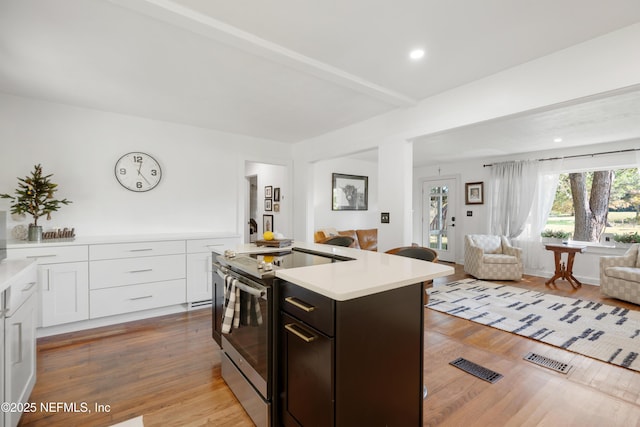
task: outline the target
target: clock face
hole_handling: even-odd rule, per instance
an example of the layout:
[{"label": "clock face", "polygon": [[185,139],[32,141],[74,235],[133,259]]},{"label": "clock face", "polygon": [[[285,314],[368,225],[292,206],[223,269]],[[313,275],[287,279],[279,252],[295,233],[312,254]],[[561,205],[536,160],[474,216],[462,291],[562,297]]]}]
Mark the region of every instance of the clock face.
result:
[{"label": "clock face", "polygon": [[149,191],[157,186],[161,178],[161,169],[157,161],[148,154],[140,152],[132,152],[122,156],[116,163],[115,168],[115,175],[119,183],[126,188],[132,191],[139,192]]}]

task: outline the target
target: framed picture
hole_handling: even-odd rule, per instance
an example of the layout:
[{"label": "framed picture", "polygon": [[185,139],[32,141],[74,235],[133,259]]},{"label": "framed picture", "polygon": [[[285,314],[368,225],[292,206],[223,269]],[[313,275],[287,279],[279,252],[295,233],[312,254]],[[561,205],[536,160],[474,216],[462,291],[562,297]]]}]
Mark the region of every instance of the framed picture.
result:
[{"label": "framed picture", "polygon": [[278,203],[273,203],[273,211],[276,212],[280,212],[280,204]]},{"label": "framed picture", "polygon": [[267,199],[271,199],[272,197],[272,186],[265,186],[264,189],[264,197]]},{"label": "framed picture", "polygon": [[265,199],[264,204],[264,210],[267,211],[272,211],[272,200],[270,199]]},{"label": "framed picture", "polygon": [[476,182],[472,183],[465,183],[465,204],[469,205],[474,204],[484,204],[484,195],[483,182]]},{"label": "framed picture", "polygon": [[275,187],[273,191],[273,198],[274,202],[279,202],[280,200],[280,189],[279,187]]},{"label": "framed picture", "polygon": [[269,231],[273,231],[274,229],[273,219],[273,215],[263,215],[263,232]]},{"label": "framed picture", "polygon": [[332,173],[332,210],[368,210],[368,176],[361,176]]}]

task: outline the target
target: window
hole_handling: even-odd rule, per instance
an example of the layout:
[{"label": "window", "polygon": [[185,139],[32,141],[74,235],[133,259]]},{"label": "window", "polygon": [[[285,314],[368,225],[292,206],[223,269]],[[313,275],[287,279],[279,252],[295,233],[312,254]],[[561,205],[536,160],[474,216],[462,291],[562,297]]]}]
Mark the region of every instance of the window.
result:
[{"label": "window", "polygon": [[[576,236],[589,236],[580,240],[598,241],[603,236],[611,238],[638,232],[640,228],[640,175],[637,168],[613,170],[611,176],[611,183],[609,192],[602,188],[593,190],[594,176],[599,173],[601,177],[609,171],[588,172],[573,174],[565,173],[560,176],[553,206],[544,230],[561,231]],[[572,179],[583,179],[585,195],[582,208],[574,206],[571,183]],[[584,230],[576,230],[576,212],[586,215],[586,222],[601,223],[599,228],[592,233],[584,233]],[[590,210],[599,201],[605,203],[603,215],[599,216]],[[578,218],[578,223],[585,223]]]}]

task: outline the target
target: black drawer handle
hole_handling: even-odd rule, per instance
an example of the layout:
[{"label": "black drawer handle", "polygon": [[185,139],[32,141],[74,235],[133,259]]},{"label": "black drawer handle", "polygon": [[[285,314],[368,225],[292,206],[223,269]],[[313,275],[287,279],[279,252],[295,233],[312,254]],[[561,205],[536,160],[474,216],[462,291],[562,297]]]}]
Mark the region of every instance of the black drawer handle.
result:
[{"label": "black drawer handle", "polygon": [[304,341],[308,343],[312,342],[318,338],[317,336],[313,335],[307,335],[303,332],[308,332],[306,331],[300,331],[296,329],[296,325],[292,323],[288,323],[290,324],[285,324],[285,329]]},{"label": "black drawer handle", "polygon": [[285,300],[288,303],[306,312],[310,312],[314,311],[316,307],[307,304],[298,300],[294,297],[286,297]]}]

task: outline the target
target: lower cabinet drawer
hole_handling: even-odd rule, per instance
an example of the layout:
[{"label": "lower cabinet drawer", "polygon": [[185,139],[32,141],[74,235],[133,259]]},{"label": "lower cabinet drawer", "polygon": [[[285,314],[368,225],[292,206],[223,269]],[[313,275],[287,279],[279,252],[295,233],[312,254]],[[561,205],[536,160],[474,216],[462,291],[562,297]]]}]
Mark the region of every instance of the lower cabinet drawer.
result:
[{"label": "lower cabinet drawer", "polygon": [[128,285],[170,280],[181,279],[186,278],[186,262],[185,255],[167,255],[163,256],[157,256],[125,259],[90,261],[90,289],[98,289],[116,286]]},{"label": "lower cabinet drawer", "polygon": [[186,303],[186,283],[185,279],[167,281],[93,290],[90,291],[90,318],[96,318],[162,307],[177,304]]},{"label": "lower cabinet drawer", "polygon": [[46,264],[83,261],[88,261],[88,246],[84,245],[72,246],[53,246],[14,248],[8,249],[7,253],[8,259],[17,259],[21,258],[34,259],[41,265]]}]

